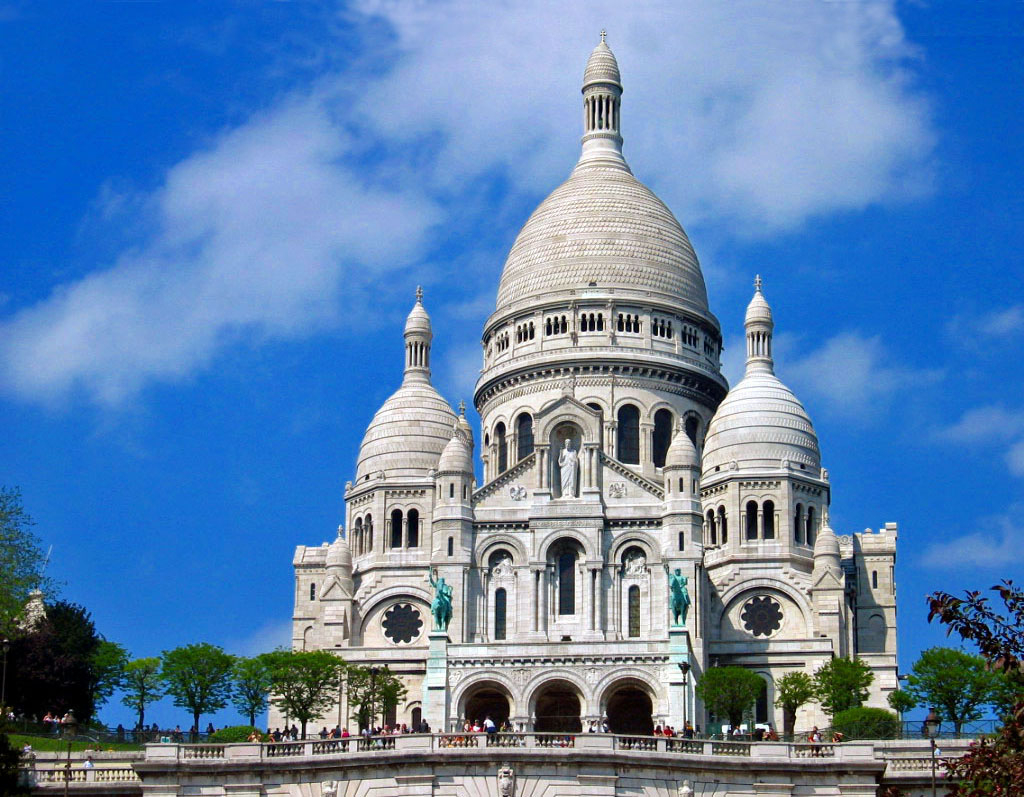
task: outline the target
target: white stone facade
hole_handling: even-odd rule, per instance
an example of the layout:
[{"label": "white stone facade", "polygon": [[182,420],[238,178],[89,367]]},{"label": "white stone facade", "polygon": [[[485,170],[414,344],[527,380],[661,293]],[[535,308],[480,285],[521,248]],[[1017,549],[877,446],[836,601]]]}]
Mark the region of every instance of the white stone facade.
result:
[{"label": "white stone facade", "polygon": [[[430,384],[431,324],[419,294],[406,326],[404,382],[370,422],[346,496],[346,532],[329,544],[297,548],[293,647],[330,650],[351,661],[387,664],[408,686],[407,701],[391,720],[410,724],[424,717],[436,731],[486,712],[523,730],[569,731],[606,718],[617,732],[642,733],[655,723],[708,725],[692,686],[708,666],[736,664],[758,671],[767,682],[756,720],[783,724],[774,702],[774,682],[789,670],[813,671],[832,656],[857,655],[869,662],[877,674],[869,704],[884,706],[886,693],[896,687],[895,526],[838,538],[827,525],[831,486],[812,423],[797,398],[774,376],[771,346],[774,322],[759,282],[747,314],[747,374],[731,391],[720,372],[722,331],[709,306],[698,260],[683,229],[665,205],[633,176],[623,157],[619,131],[622,90],[616,59],[602,40],[584,72],[584,142],[579,164],[524,225],[504,265],[496,309],[483,327],[483,366],[473,399],[483,424],[477,436]],[[446,633],[431,633],[431,573],[453,586],[453,618]],[[685,626],[672,626],[668,579],[677,570],[687,578],[691,603]],[[322,724],[355,725],[345,701]],[[798,720],[798,727],[823,721],[812,706]],[[558,463],[568,440],[577,465]],[[482,462],[483,484],[474,482],[474,451]]]}]

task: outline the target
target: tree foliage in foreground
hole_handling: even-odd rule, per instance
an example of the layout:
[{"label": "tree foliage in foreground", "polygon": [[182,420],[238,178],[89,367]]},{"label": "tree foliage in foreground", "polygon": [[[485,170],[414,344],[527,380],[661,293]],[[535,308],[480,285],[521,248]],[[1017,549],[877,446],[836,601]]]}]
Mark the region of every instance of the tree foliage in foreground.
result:
[{"label": "tree foliage in foreground", "polygon": [[17,630],[17,621],[32,591],[38,589],[53,593],[54,585],[44,574],[45,559],[40,541],[33,531],[34,521],[24,509],[20,492],[17,488],[0,487],[0,632],[5,637],[11,638]]},{"label": "tree foliage in foreground", "polygon": [[982,718],[981,706],[993,702],[1003,679],[1001,674],[990,669],[982,657],[947,647],[933,647],[922,652],[908,677],[908,691],[920,704],[937,709],[942,719],[953,722],[958,735],[964,723]]},{"label": "tree foliage in foreground", "polygon": [[338,700],[341,681],[347,666],[343,660],[329,652],[321,650],[300,652],[280,650],[259,657],[269,666],[272,684],[272,704],[291,720],[300,722],[302,735],[305,739],[307,725],[310,720],[321,716]]},{"label": "tree foliage in foreground", "polygon": [[172,696],[174,705],[189,710],[193,717],[193,727],[199,731],[201,714],[214,712],[226,707],[232,693],[232,680],[234,657],[224,652],[220,647],[207,643],[197,643],[162,652],[160,675],[166,693]]},{"label": "tree foliage in foreground", "polygon": [[867,698],[874,675],[869,666],[860,659],[849,659],[836,657],[814,672],[814,681],[816,697],[825,712],[833,716],[843,711],[861,706]]},{"label": "tree foliage in foreground", "polygon": [[1007,690],[1017,698],[1002,727],[993,738],[981,738],[962,758],[945,761],[950,797],[1008,797],[1019,794],[1020,783],[1024,783],[1024,592],[1008,580],[992,588],[1004,603],[1004,613],[992,608],[988,599],[976,591],[967,591],[963,599],[941,591],[928,596],[929,620],[937,618],[948,627],[947,636],[955,632],[964,639],[974,642],[991,668],[1005,675],[1010,685]]},{"label": "tree foliage in foreground", "polygon": [[752,709],[765,683],[755,672],[742,667],[728,666],[710,668],[703,673],[696,687],[696,694],[704,703],[707,709],[719,717],[726,717],[732,727],[742,725],[744,714]]},{"label": "tree foliage in foreground", "polygon": [[833,729],[843,734],[846,740],[863,739],[877,740],[882,739],[896,739],[900,737],[901,725],[898,715],[884,709],[863,706],[848,709],[837,713],[833,719]]},{"label": "tree foliage in foreground", "polygon": [[123,670],[121,684],[123,692],[122,703],[136,712],[137,716],[136,728],[144,727],[146,707],[161,698],[164,693],[159,675],[160,667],[160,660],[155,657],[137,659],[127,663]]},{"label": "tree foliage in foreground", "polygon": [[800,707],[814,699],[815,695],[814,683],[808,673],[793,671],[782,676],[776,683],[776,702],[783,710],[783,728],[784,738],[789,739],[793,737],[796,713]]},{"label": "tree foliage in foreground", "polygon": [[240,657],[235,660],[232,676],[234,681],[233,704],[242,715],[248,717],[250,726],[255,726],[255,717],[267,709],[272,683],[271,672],[266,660],[260,656],[251,658]]},{"label": "tree foliage in foreground", "polygon": [[31,793],[31,789],[19,785],[21,753],[17,748],[11,745],[9,737],[0,729],[0,795],[7,797],[14,797],[18,795],[27,795]]},{"label": "tree foliage in foreground", "polygon": [[397,707],[406,694],[406,688],[402,683],[386,666],[371,674],[370,668],[358,666],[350,666],[347,678],[347,693],[350,705],[357,707],[357,718],[361,728],[375,726],[378,718],[385,716],[392,709]]},{"label": "tree foliage in foreground", "polygon": [[906,689],[897,689],[889,693],[887,698],[887,702],[892,710],[901,716],[914,708],[918,705],[917,701]]}]

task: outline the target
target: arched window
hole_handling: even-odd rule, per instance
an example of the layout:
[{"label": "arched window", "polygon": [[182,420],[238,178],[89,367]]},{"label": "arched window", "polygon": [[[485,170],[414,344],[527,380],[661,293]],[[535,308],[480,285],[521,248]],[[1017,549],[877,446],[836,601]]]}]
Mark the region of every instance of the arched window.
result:
[{"label": "arched window", "polygon": [[371,514],[367,514],[364,521],[364,532],[366,536],[366,543],[364,553],[372,552],[374,548],[373,523]]},{"label": "arched window", "polygon": [[698,445],[698,434],[699,426],[697,418],[691,415],[686,418],[684,427],[687,434],[696,449]]},{"label": "arched window", "polygon": [[462,500],[466,500],[468,497],[468,486],[464,484],[462,488]]},{"label": "arched window", "polygon": [[654,420],[653,447],[653,459],[655,467],[664,467],[668,449],[671,442],[673,422],[672,414],[668,409],[662,408],[655,413]]},{"label": "arched window", "polygon": [[757,516],[758,508],[756,502],[751,501],[746,504],[746,540],[757,540]]},{"label": "arched window", "polygon": [[500,588],[496,590],[494,597],[494,640],[506,640],[506,614],[507,594],[505,588]]},{"label": "arched window", "polygon": [[506,429],[504,423],[499,423],[495,428],[495,443],[497,447],[498,473],[503,473],[508,468],[508,461],[506,439]]},{"label": "arched window", "polygon": [[795,508],[793,520],[794,544],[803,544],[804,537],[803,522],[803,508],[802,504],[798,503]]},{"label": "arched window", "polygon": [[316,586],[315,582],[310,584],[309,591],[309,601],[316,601]]},{"label": "arched window", "polygon": [[449,536],[447,540],[447,554],[449,557],[453,556],[454,550],[454,541],[453,537]]},{"label": "arched window", "polygon": [[402,511],[397,509],[392,511],[390,518],[391,520],[391,532],[390,547],[393,549],[402,547],[402,526],[403,516]]},{"label": "arched window", "polygon": [[419,514],[417,509],[410,509],[407,515],[407,540],[406,547],[411,548],[415,548],[419,547]]},{"label": "arched window", "polygon": [[617,458],[624,464],[640,464],[640,432],[639,425],[640,413],[637,407],[627,403],[618,410],[617,445]]},{"label": "arched window", "polygon": [[685,546],[686,532],[680,531],[678,534],[678,550],[681,551],[685,550]]},{"label": "arched window", "polygon": [[816,533],[816,528],[815,524],[816,520],[815,515],[815,509],[812,505],[807,508],[806,529],[806,540],[808,545],[813,546],[814,544]]},{"label": "arched window", "polygon": [[599,404],[592,402],[586,404],[586,406],[591,409],[600,414],[603,414],[603,408]]},{"label": "arched window", "polygon": [[358,518],[355,522],[353,530],[354,553],[357,557],[362,554],[363,534],[362,519]]},{"label": "arched window", "polygon": [[717,535],[716,530],[715,515],[713,510],[708,510],[706,520],[707,525],[708,543],[709,545],[713,546],[717,545]]},{"label": "arched window", "polygon": [[449,485],[449,498],[454,498],[455,496],[455,487],[454,482],[450,482]]},{"label": "arched window", "polygon": [[773,501],[765,501],[762,507],[763,513],[763,539],[775,539],[775,510]]},{"label": "arched window", "polygon": [[411,713],[412,727],[414,732],[419,732],[422,720],[422,708],[420,707],[413,708]]},{"label": "arched window", "polygon": [[558,615],[575,615],[575,582],[577,555],[576,550],[569,548],[564,548],[557,558],[558,582]]},{"label": "arched window", "polygon": [[878,583],[877,571],[872,571],[871,582],[872,580],[872,588],[877,590]]},{"label": "arched window", "polygon": [[532,416],[528,413],[523,413],[518,416],[516,423],[517,441],[517,460],[520,460],[532,453],[534,449],[534,442],[533,423]]},{"label": "arched window", "polygon": [[628,589],[628,637],[635,638],[640,636],[641,626],[640,587],[635,584]]},{"label": "arched window", "polygon": [[728,542],[728,529],[726,512],[724,507],[719,507],[718,512],[718,526],[721,544],[724,545]]},{"label": "arched window", "polygon": [[768,682],[762,677],[761,683],[755,707],[755,722],[761,724],[765,724],[769,722],[768,688]]}]

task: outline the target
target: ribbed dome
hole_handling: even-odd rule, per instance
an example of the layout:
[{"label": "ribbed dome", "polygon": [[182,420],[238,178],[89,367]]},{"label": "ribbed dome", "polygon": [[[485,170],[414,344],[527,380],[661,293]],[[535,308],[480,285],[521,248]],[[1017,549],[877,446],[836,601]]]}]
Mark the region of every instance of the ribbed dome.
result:
[{"label": "ribbed dome", "polygon": [[696,448],[684,429],[677,429],[666,453],[665,468],[684,467],[692,467],[699,466],[699,458]]},{"label": "ribbed dome", "polygon": [[816,479],[820,473],[820,454],[817,437],[810,419],[800,401],[775,375],[767,371],[756,371],[746,375],[728,394],[719,407],[707,430],[703,459],[703,475],[705,479],[730,469],[731,463],[736,462],[739,468],[779,468],[784,459],[797,468],[801,465]]},{"label": "ribbed dome", "polygon": [[347,568],[351,569],[352,559],[350,548],[346,539],[341,533],[339,528],[339,534],[329,547],[326,559],[326,565],[328,568],[337,567]]},{"label": "ribbed dome", "polygon": [[422,303],[422,289],[417,287],[417,300],[413,308],[408,315],[405,326],[405,333],[415,332],[431,334],[431,327],[430,318]]},{"label": "ribbed dome", "polygon": [[754,296],[748,305],[745,316],[745,325],[749,325],[756,322],[761,322],[774,326],[771,308],[764,296],[761,290],[761,281],[759,275],[754,283],[756,287]]},{"label": "ribbed dome", "polygon": [[621,295],[650,292],[665,296],[704,315],[709,313],[705,284],[696,255],[685,232],[666,205],[631,174],[624,163],[580,163],[566,182],[559,186],[530,216],[514,243],[505,264],[498,289],[497,306],[498,311],[529,297],[550,298],[553,293],[585,290],[593,282],[602,293],[612,287]]},{"label": "ribbed dome", "polygon": [[472,451],[457,424],[450,440],[442,452],[437,469],[439,473],[449,473],[453,472],[464,473],[473,473]]},{"label": "ribbed dome", "polygon": [[585,69],[583,83],[584,88],[593,83],[612,83],[621,86],[621,81],[619,69],[616,58],[603,39],[592,52],[589,58]]},{"label": "ribbed dome", "polygon": [[388,478],[399,476],[425,477],[431,469],[435,469],[441,454],[452,435],[452,430],[456,422],[456,416],[449,405],[427,381],[407,381],[378,410],[365,433],[360,449],[356,473],[357,485],[368,476],[376,477],[378,471],[383,471]]}]

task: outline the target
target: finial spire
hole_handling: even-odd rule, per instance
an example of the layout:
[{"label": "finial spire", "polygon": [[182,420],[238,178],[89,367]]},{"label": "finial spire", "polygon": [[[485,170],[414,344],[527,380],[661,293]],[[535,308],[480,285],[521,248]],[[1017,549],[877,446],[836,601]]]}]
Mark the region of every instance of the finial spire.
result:
[{"label": "finial spire", "polygon": [[762,279],[758,273],[755,278],[754,284],[756,292],[760,292],[762,287]]},{"label": "finial spire", "polygon": [[606,42],[606,31],[607,30],[603,29],[600,32],[601,40],[602,44]]},{"label": "finial spire", "polygon": [[747,366],[746,370],[748,374],[754,371],[773,372],[772,341],[774,324],[771,309],[762,292],[762,279],[758,273],[754,282],[755,292],[746,310],[745,321],[747,345]]},{"label": "finial spire", "polygon": [[465,412],[466,406],[464,400],[459,400],[459,412],[460,416],[465,417]]},{"label": "finial spire", "polygon": [[418,285],[416,289],[416,299],[417,303],[422,304],[423,292],[422,286]]},{"label": "finial spire", "polygon": [[591,52],[584,73],[582,90],[584,103],[584,133],[582,141],[583,147],[580,162],[600,161],[606,164],[615,164],[620,168],[627,168],[621,153],[622,142],[620,117],[622,88],[621,77],[616,59],[606,42],[607,32],[603,28],[600,33],[600,41]]}]

